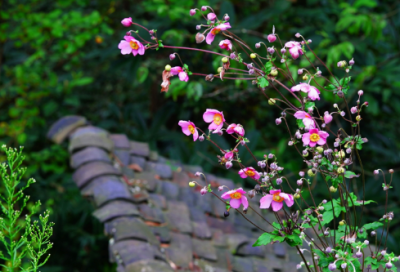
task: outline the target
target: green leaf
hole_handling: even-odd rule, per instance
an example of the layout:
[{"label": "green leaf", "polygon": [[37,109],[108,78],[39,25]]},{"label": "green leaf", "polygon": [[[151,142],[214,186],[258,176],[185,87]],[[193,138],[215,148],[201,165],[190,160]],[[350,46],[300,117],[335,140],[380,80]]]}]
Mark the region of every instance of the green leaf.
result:
[{"label": "green leaf", "polygon": [[149,71],[147,67],[139,67],[137,71],[137,80],[139,83],[143,83],[147,78],[149,73]]},{"label": "green leaf", "polygon": [[308,102],[306,102],[305,105],[305,109],[311,108],[315,107],[315,103],[310,101]]},{"label": "green leaf", "polygon": [[296,121],[299,128],[304,128],[305,126],[302,119],[297,119]]},{"label": "green leaf", "polygon": [[269,233],[263,233],[257,240],[253,245],[253,247],[254,247],[270,244],[272,241],[272,235]]},{"label": "green leaf", "polygon": [[350,179],[355,177],[359,177],[360,175],[359,173],[358,175],[351,171],[346,171],[345,174],[345,178],[349,178]]},{"label": "green leaf", "polygon": [[336,90],[337,88],[335,85],[331,84],[330,85],[323,87],[327,90]]},{"label": "green leaf", "polygon": [[259,87],[264,88],[268,86],[269,86],[269,84],[268,80],[264,77],[258,77],[257,79],[257,83]]},{"label": "green leaf", "polygon": [[265,66],[265,70],[263,70],[267,73],[265,74],[269,74],[271,72],[273,65],[271,61],[270,61],[266,63]]},{"label": "green leaf", "polygon": [[292,234],[287,236],[286,237],[286,241],[290,246],[294,247],[300,245],[302,245],[302,241],[298,234]]},{"label": "green leaf", "polygon": [[372,222],[374,223],[369,223],[364,225],[363,228],[366,230],[374,230],[378,229],[378,228],[383,226],[383,223],[379,222]]}]

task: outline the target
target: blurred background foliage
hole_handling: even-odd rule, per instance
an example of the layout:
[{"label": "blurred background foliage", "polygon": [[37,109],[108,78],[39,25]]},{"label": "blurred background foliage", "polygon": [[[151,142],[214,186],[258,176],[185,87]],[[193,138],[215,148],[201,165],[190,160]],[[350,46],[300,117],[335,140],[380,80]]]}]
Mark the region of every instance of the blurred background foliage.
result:
[{"label": "blurred background foliage", "polygon": [[[287,145],[288,135],[284,126],[276,127],[274,120],[281,115],[277,107],[271,107],[251,82],[222,82],[217,78],[211,83],[193,75],[187,84],[173,79],[169,94],[160,94],[161,73],[166,64],[179,65],[178,58],[171,62],[168,57],[172,50],[147,51],[144,56],[122,56],[117,46],[128,29],[119,24],[122,18],[129,17],[150,29],[156,29],[164,44],[205,48],[221,51],[217,45],[223,36],[217,37],[212,46],[195,43],[195,26],[201,23],[200,14],[189,17],[189,8],[209,5],[215,8],[217,15],[229,14],[233,32],[242,37],[253,49],[256,42],[263,41],[268,44],[266,38],[274,25],[282,41],[293,40],[296,32],[313,41],[311,45],[320,58],[326,61],[340,78],[344,72],[336,69],[336,61],[354,58],[356,63],[351,73],[353,77],[348,97],[352,106],[357,98],[356,92],[362,88],[365,93],[361,101],[369,101],[369,107],[363,112],[362,135],[370,140],[361,152],[367,171],[367,199],[374,198],[379,202],[368,211],[368,220],[375,220],[381,217],[384,194],[379,192],[382,183],[372,176],[373,168],[396,169],[395,178],[399,178],[400,118],[400,2],[394,1],[355,0],[348,1],[310,0],[306,1],[204,0],[197,1],[165,0],[143,1],[68,0],[50,1],[28,0],[2,0],[0,4],[0,135],[2,143],[12,146],[25,145],[29,175],[38,181],[30,193],[34,200],[41,199],[51,211],[55,226],[52,256],[44,271],[113,271],[114,267],[108,263],[107,240],[103,235],[102,226],[91,215],[92,205],[82,198],[72,180],[66,144],[60,146],[54,145],[44,138],[52,122],[68,114],[84,115],[94,124],[116,133],[124,133],[133,139],[149,142],[152,149],[157,150],[163,155],[190,164],[198,164],[208,171],[231,178],[238,182],[237,169],[226,171],[216,163],[217,150],[207,143],[193,143],[189,137],[184,137],[177,125],[178,120],[191,120],[206,130],[201,114],[207,108],[215,108],[223,111],[228,122],[244,124],[251,146],[257,156],[272,152],[278,155],[280,163],[287,169],[285,174],[295,180],[297,171],[305,167],[295,155],[295,149]],[[206,54],[180,50],[179,54],[192,72],[215,73],[220,64],[220,59]],[[399,217],[394,217],[389,238],[390,249],[400,251]],[[339,98],[327,92],[317,104],[321,111],[333,111],[332,103],[342,103]],[[400,189],[396,180],[388,209],[398,213]],[[299,67],[312,69],[305,59],[290,62],[295,79]],[[215,137],[215,141],[225,148],[230,148],[234,143],[227,137]],[[315,186],[315,193],[321,199],[326,196],[325,189]],[[242,160],[245,164],[252,164],[250,155],[243,151]],[[330,129],[337,131],[340,119],[335,119]],[[273,89],[266,89],[269,96],[276,97]],[[256,52],[265,54],[264,47]],[[327,73],[316,60],[323,73]],[[309,51],[306,55],[315,60]],[[355,171],[361,171],[356,164]]]}]

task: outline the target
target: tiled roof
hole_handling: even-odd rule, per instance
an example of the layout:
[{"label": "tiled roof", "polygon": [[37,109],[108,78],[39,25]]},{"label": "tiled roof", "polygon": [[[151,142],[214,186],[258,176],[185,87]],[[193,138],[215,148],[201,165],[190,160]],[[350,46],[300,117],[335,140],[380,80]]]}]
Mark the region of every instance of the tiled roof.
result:
[{"label": "tiled roof", "polygon": [[[191,179],[203,184],[203,180],[196,177],[193,173],[203,170],[198,166],[189,166],[162,157],[155,151],[150,150],[147,143],[132,141],[122,134],[111,134],[103,129],[90,125],[84,117],[76,116],[67,116],[56,122],[49,131],[48,138],[59,144],[65,139],[69,137],[70,166],[74,169],[73,180],[80,189],[82,195],[93,201],[95,208],[93,215],[104,224],[104,232],[109,238],[109,250],[110,262],[117,262],[119,272],[201,271],[271,272],[296,271],[296,264],[301,263],[301,257],[297,254],[296,249],[280,243],[261,247],[251,247],[255,240],[260,236],[261,232],[232,209],[229,217],[224,218],[225,206],[216,198],[209,194],[201,196],[199,192],[187,185]],[[223,185],[234,188],[233,181],[206,174],[213,187]],[[262,220],[249,210],[246,216],[266,229],[270,230]],[[268,213],[262,214],[272,222],[274,214]]]}]

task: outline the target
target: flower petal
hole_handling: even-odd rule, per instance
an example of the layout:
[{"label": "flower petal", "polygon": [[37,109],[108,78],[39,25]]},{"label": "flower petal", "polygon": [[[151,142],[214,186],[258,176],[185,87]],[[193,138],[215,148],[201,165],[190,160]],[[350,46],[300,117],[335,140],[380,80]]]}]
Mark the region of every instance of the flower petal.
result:
[{"label": "flower petal", "polygon": [[270,207],[271,203],[273,200],[273,196],[268,194],[267,195],[261,198],[260,201],[260,209],[266,209]]},{"label": "flower petal", "polygon": [[283,205],[283,204],[284,203],[280,202],[273,201],[272,204],[272,210],[275,212],[280,211],[278,210],[282,209]]},{"label": "flower petal", "polygon": [[242,201],[241,199],[231,199],[230,202],[230,206],[233,208],[237,209],[239,208]]},{"label": "flower petal", "polygon": [[241,199],[243,206],[244,210],[247,210],[248,206],[248,202],[247,197],[243,195]]},{"label": "flower petal", "polygon": [[302,111],[297,111],[294,115],[295,118],[300,119],[304,119],[306,116],[306,112]]},{"label": "flower petal", "polygon": [[206,38],[206,42],[207,44],[211,44],[215,37],[216,36],[211,33],[212,29],[211,30],[207,35]]}]

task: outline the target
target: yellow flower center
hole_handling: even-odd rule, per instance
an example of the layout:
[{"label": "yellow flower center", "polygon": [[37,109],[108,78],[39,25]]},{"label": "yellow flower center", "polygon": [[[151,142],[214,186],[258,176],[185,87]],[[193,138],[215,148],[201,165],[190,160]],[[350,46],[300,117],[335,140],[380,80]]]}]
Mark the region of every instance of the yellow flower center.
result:
[{"label": "yellow flower center", "polygon": [[273,196],[273,201],[277,202],[281,202],[285,199],[282,197],[281,198],[279,191],[278,193],[274,193]]},{"label": "yellow flower center", "polygon": [[230,197],[233,199],[240,199],[242,196],[242,194],[238,192],[237,192],[230,194]]},{"label": "yellow flower center", "polygon": [[306,113],[305,116],[305,118],[310,118],[310,115]]},{"label": "yellow flower center", "polygon": [[320,140],[320,136],[316,133],[314,133],[310,135],[310,139],[312,142],[316,142]]},{"label": "yellow flower center", "polygon": [[139,45],[137,44],[138,43],[132,40],[128,43],[130,43],[130,47],[135,50],[137,50],[139,47]]},{"label": "yellow flower center", "polygon": [[246,175],[251,177],[255,175],[255,172],[252,170],[247,170],[246,173]]},{"label": "yellow flower center", "polygon": [[189,124],[188,128],[192,135],[193,134],[195,133],[195,129],[194,126],[190,125]]},{"label": "yellow flower center", "polygon": [[218,34],[221,30],[217,28],[213,28],[211,31],[212,34],[214,35]]},{"label": "yellow flower center", "polygon": [[213,118],[213,122],[217,125],[220,125],[222,121],[222,117],[221,114],[215,114]]}]

